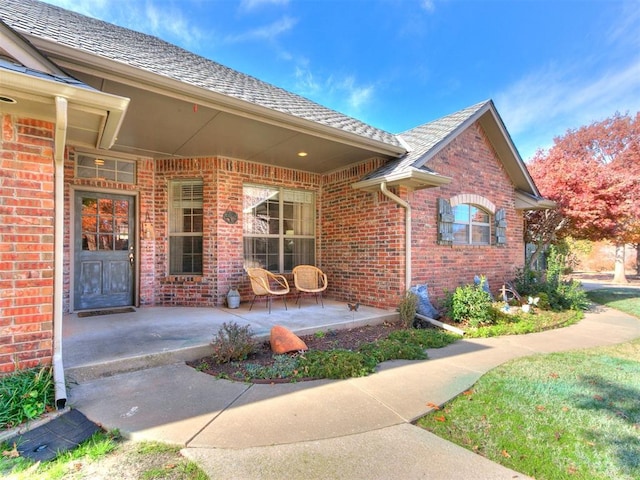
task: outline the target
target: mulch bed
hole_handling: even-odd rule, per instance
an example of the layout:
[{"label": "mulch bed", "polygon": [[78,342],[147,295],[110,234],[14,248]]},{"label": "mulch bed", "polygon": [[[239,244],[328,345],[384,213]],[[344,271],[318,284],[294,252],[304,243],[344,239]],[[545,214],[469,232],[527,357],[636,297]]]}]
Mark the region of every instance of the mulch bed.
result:
[{"label": "mulch bed", "polygon": [[[321,335],[308,335],[300,337],[310,349],[319,351],[337,349],[357,350],[363,344],[386,338],[391,332],[404,329],[400,323],[384,323],[379,325],[370,325],[348,329],[330,330]],[[267,366],[274,364],[273,355],[269,342],[265,341],[259,345],[257,351],[241,362],[232,362],[216,364],[214,359],[210,356],[186,363],[190,366],[210,375],[240,381],[247,381],[239,376],[237,372],[242,371],[242,364],[249,363]],[[254,383],[262,383],[266,380],[255,380]]]}]

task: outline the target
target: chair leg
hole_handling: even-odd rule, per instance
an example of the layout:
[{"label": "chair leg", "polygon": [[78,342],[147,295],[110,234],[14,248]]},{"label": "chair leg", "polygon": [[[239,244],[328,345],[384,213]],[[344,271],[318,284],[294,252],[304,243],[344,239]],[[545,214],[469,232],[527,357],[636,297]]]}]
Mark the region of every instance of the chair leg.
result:
[{"label": "chair leg", "polygon": [[255,294],[251,302],[250,306],[249,311],[251,311],[253,305],[256,298],[256,296]]},{"label": "chair leg", "polygon": [[296,304],[297,302],[299,309],[301,305],[300,299],[301,297],[301,292],[298,291],[298,293],[296,299]]},{"label": "chair leg", "polygon": [[[322,296],[322,292],[320,292],[319,291],[318,296],[319,294],[320,302],[323,309],[324,307]],[[316,299],[317,301],[317,298]]]},{"label": "chair leg", "polygon": [[287,308],[286,300],[286,296],[284,295],[282,296],[285,308],[285,310],[289,310]]}]

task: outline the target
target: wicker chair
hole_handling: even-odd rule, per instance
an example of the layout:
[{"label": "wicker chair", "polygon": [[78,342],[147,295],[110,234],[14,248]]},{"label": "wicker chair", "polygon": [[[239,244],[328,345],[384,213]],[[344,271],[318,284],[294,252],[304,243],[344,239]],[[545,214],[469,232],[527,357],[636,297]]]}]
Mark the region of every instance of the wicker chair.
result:
[{"label": "wicker chair", "polygon": [[272,296],[282,296],[286,310],[287,308],[285,296],[289,293],[290,289],[289,285],[285,277],[281,275],[274,274],[262,268],[247,268],[246,270],[251,281],[251,284],[254,294],[249,311],[251,309],[255,300],[258,296],[266,296],[269,313],[271,313],[271,308]]},{"label": "wicker chair", "polygon": [[300,308],[300,296],[304,293],[311,293],[316,295],[316,303],[318,303],[318,296],[323,309],[322,293],[327,287],[327,276],[317,267],[310,265],[299,265],[293,268],[294,283],[297,293],[296,301]]}]

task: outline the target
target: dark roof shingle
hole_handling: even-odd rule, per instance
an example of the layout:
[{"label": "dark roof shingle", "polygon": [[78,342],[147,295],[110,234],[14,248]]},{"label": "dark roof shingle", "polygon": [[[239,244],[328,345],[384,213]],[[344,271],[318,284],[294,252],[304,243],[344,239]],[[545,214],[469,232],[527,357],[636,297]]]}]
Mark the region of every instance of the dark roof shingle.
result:
[{"label": "dark roof shingle", "polygon": [[412,169],[419,169],[432,173],[434,172],[425,164],[431,155],[463,129],[470,120],[475,118],[477,113],[490,105],[491,101],[485,101],[409,130],[399,135],[410,149],[407,154],[397,159],[390,161],[375,171],[366,176],[363,180],[383,177],[388,175],[400,173]]}]

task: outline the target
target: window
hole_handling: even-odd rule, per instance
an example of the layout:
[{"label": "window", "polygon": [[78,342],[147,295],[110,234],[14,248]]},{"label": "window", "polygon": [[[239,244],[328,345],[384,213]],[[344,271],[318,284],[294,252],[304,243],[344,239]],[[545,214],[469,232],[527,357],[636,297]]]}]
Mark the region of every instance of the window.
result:
[{"label": "window", "polygon": [[289,272],[298,264],[315,264],[315,198],[313,192],[255,185],[245,185],[243,189],[243,223],[244,257],[245,267],[260,267],[275,272]]},{"label": "window", "polygon": [[128,250],[129,246],[129,227],[130,205],[129,200],[119,198],[115,196],[88,194],[82,197],[81,203],[82,250],[88,250],[92,251],[99,250],[105,251]]},{"label": "window", "polygon": [[482,209],[476,206],[468,204],[461,204],[452,208],[452,212],[454,217],[453,224],[453,244],[488,245],[491,243],[491,233],[490,214]]},{"label": "window", "polygon": [[203,185],[201,181],[178,181],[170,183],[169,240],[169,254],[170,274],[174,275],[187,274],[202,274],[203,270]]},{"label": "window", "polygon": [[117,159],[85,154],[78,154],[76,164],[76,176],[79,178],[86,178],[99,179],[130,184],[135,184],[135,161],[129,160]]}]

